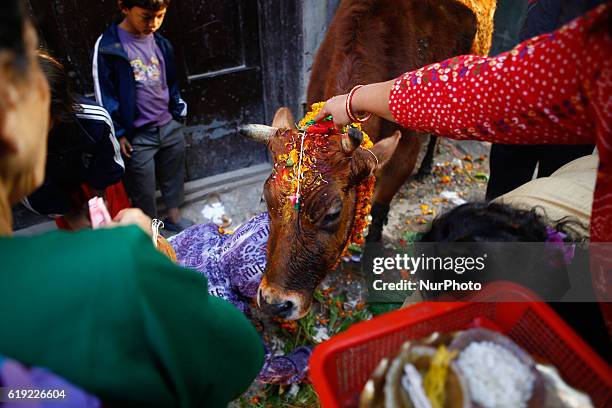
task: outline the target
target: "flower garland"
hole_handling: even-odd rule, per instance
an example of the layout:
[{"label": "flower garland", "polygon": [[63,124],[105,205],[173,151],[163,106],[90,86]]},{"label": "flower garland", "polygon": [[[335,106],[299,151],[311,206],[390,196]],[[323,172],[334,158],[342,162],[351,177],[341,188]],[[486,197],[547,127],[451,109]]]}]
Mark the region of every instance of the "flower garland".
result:
[{"label": "flower garland", "polygon": [[[356,187],[357,193],[357,200],[353,228],[338,260],[337,265],[343,257],[348,255],[350,250],[360,248],[365,242],[365,236],[367,233],[367,229],[372,219],[370,215],[371,209],[371,201],[373,196],[375,183],[375,175],[368,176]],[[303,132],[312,133],[330,133],[334,130],[334,126],[330,116],[326,118],[320,123],[315,123],[314,118],[326,102],[320,102],[311,105],[311,109],[299,123],[297,128]],[[369,136],[363,131],[361,123],[352,123],[351,126],[360,130],[363,135],[363,140],[360,146],[363,149],[369,149],[374,146]],[[348,126],[345,126],[342,131],[344,133],[348,131]]]}]

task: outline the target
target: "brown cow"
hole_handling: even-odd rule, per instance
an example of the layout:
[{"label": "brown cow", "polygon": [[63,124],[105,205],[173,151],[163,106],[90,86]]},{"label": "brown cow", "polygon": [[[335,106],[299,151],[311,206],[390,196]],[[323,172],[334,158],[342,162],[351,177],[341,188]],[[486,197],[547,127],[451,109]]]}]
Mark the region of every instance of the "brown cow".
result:
[{"label": "brown cow", "polygon": [[[413,169],[419,150],[419,142],[417,136],[391,123],[373,117],[364,129],[377,142],[370,152],[356,148],[360,135],[334,135],[324,142],[309,135],[305,153],[315,164],[301,186],[302,202],[296,211],[289,197],[296,192],[288,180],[295,179],[287,158],[290,150],[296,149],[300,136],[298,130],[292,127],[293,119],[287,109],[280,109],[272,126],[248,125],[240,130],[243,134],[267,144],[274,158],[274,170],[264,187],[264,195],[271,218],[270,235],[267,248],[267,265],[257,299],[263,309],[287,319],[299,319],[307,313],[312,302],[312,293],[337,260],[349,237],[355,216],[356,186],[374,170],[380,178],[376,198],[378,212],[387,205]],[[454,0],[401,0],[390,2],[379,0],[344,0],[339,7],[316,57],[308,93],[308,101],[322,101],[336,94],[348,92],[354,85],[387,80],[407,71],[469,51],[476,31],[476,19],[471,10]]]},{"label": "brown cow", "polygon": [[[309,162],[302,166],[307,169],[301,177],[297,172],[299,165],[299,156],[291,157],[302,149],[301,135],[287,119],[282,126],[279,117],[290,118],[290,113],[284,107],[277,114],[272,127],[261,125],[247,125],[240,129],[242,134],[267,145],[274,159],[274,169],[264,186],[264,196],[270,217],[270,231],[267,246],[267,264],[257,297],[260,307],[270,313],[288,319],[302,318],[309,310],[312,300],[312,294],[326,274],[335,264],[347,242],[354,223],[357,200],[357,186],[388,160],[397,146],[400,136],[399,132],[377,143],[368,151],[358,147],[362,141],[362,133],[354,128],[349,134],[320,135],[310,134],[304,139],[303,156]],[[296,179],[300,179],[300,203],[297,207],[291,198],[296,194]]]}]

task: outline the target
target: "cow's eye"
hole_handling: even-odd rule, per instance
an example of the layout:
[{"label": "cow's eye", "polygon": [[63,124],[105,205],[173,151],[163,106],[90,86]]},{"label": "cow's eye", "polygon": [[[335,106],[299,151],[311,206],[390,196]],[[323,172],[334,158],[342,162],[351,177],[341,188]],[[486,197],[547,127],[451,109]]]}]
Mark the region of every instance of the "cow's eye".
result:
[{"label": "cow's eye", "polygon": [[329,231],[333,231],[337,228],[340,217],[341,210],[340,206],[336,208],[331,208],[325,215],[321,221],[321,228]]}]

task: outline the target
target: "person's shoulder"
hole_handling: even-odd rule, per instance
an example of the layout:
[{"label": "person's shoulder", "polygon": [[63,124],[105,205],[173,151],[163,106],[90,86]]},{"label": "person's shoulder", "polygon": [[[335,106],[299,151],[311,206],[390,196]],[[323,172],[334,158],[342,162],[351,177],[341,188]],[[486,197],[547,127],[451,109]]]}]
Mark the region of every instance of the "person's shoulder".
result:
[{"label": "person's shoulder", "polygon": [[[203,275],[193,270],[184,268],[172,261],[158,250],[153,244],[150,236],[146,234],[137,226],[124,226],[113,228],[105,228],[93,231],[89,230],[83,234],[84,240],[87,244],[80,244],[89,247],[98,245],[94,242],[104,242],[102,246],[96,247],[92,255],[92,261],[102,265],[106,275],[106,282],[112,285],[115,280],[129,283],[134,291],[141,293],[147,292],[151,294],[158,291],[166,292],[171,287],[184,289],[176,291],[194,299],[199,299],[203,302],[207,302],[207,281]],[[191,295],[186,293],[191,291]]]},{"label": "person's shoulder", "polygon": [[108,228],[94,230],[83,230],[75,232],[59,231],[52,231],[37,236],[0,238],[0,251],[3,255],[3,264],[9,268],[13,268],[24,273],[38,273],[41,279],[46,279],[46,273],[68,279],[75,279],[79,276],[83,276],[82,271],[87,270],[87,279],[119,273],[127,274],[130,270],[136,272],[134,257],[164,257],[156,251],[149,237],[139,228],[135,226]]},{"label": "person's shoulder", "polygon": [[106,47],[111,46],[120,41],[118,36],[117,27],[117,23],[111,23],[99,36],[96,41],[98,48],[102,48]]},{"label": "person's shoulder", "polygon": [[[0,238],[3,243],[11,242],[18,246],[27,246],[31,247],[44,244],[49,246],[52,250],[63,248],[66,253],[82,251],[89,251],[107,249],[116,249],[122,251],[130,251],[124,247],[132,247],[151,243],[150,239],[138,226],[123,226],[114,228],[103,228],[95,230],[88,229],[70,232],[60,230],[52,231],[35,236],[27,237],[18,237]],[[94,244],[90,248],[89,244]]]},{"label": "person's shoulder", "polygon": [[82,134],[91,142],[96,143],[103,138],[108,137],[109,132],[114,133],[113,121],[107,110],[90,99],[83,98],[79,100],[77,112],[75,113],[75,117]]},{"label": "person's shoulder", "polygon": [[80,97],[78,101],[78,107],[77,114],[84,118],[92,120],[101,122],[105,122],[111,124],[112,120],[107,110],[95,101],[91,99],[83,97]]},{"label": "person's shoulder", "polygon": [[112,119],[107,110],[89,98],[81,97],[78,101],[78,109],[75,115],[79,123],[87,133],[88,133],[96,140],[102,137],[106,137],[109,131],[114,131]]}]

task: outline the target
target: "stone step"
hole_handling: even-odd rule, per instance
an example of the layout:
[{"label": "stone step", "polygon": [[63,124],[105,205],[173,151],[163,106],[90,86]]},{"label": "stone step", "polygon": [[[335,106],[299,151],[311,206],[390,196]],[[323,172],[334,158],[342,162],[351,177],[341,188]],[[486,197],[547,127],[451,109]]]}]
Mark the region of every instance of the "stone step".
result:
[{"label": "stone step", "polygon": [[[263,183],[267,178],[271,171],[271,164],[266,163],[256,165],[220,174],[191,181],[185,183],[185,192],[184,205],[190,204],[201,200],[209,194],[225,192],[239,187],[255,183]],[[21,229],[14,231],[14,236],[30,236],[56,229],[55,221],[45,221],[33,224]],[[161,198],[161,194],[158,189],[156,193],[160,219],[165,216],[165,207]]]}]

